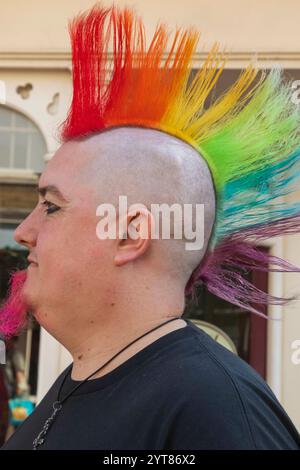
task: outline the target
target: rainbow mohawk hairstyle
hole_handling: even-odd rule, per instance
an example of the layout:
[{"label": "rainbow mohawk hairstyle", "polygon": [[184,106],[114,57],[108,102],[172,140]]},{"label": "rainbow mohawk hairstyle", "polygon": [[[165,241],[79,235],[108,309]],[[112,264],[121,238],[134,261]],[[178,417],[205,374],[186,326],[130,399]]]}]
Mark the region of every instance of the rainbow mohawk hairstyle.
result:
[{"label": "rainbow mohawk hairstyle", "polygon": [[283,201],[282,197],[295,191],[299,182],[300,166],[300,111],[292,101],[291,83],[284,83],[281,71],[277,68],[268,73],[258,71],[250,64],[230,88],[207,108],[207,102],[224,68],[224,58],[217,44],[213,46],[202,66],[191,80],[192,59],[199,39],[199,33],[192,28],[185,30],[177,29],[167,53],[169,34],[164,25],[159,25],[147,49],[143,23],[132,10],[114,7],[106,8],[97,5],[86,13],[81,14],[70,23],[73,59],[73,100],[67,118],[61,127],[62,141],[86,136],[119,126],[137,126],[159,130],[175,136],[192,145],[207,162],[215,185],[217,210],[214,227],[205,257],[192,274],[186,287],[186,295],[194,294],[197,286],[203,283],[211,293],[252,312],[261,313],[252,305],[264,303],[282,304],[291,299],[272,296],[253,286],[244,275],[249,269],[267,271],[300,271],[300,269],[281,259],[261,251],[257,244],[270,237],[300,231],[300,203]]}]

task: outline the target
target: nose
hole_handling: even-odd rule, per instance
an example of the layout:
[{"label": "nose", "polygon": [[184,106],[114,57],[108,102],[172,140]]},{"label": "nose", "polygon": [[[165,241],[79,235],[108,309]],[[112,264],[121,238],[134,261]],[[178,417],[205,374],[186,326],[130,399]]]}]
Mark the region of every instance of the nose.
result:
[{"label": "nose", "polygon": [[15,230],[13,237],[15,241],[19,244],[24,246],[29,249],[30,249],[36,245],[37,233],[37,225],[34,219],[34,211],[32,211],[20,224]]}]

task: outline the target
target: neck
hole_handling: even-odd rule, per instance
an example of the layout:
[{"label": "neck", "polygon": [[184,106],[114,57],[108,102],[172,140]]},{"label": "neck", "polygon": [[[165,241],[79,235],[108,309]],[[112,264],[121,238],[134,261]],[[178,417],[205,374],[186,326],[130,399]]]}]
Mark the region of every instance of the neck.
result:
[{"label": "neck", "polygon": [[[125,280],[119,283],[118,293],[110,292],[107,300],[104,305],[97,299],[85,299],[84,305],[77,314],[72,309],[72,318],[83,319],[82,311],[84,315],[85,323],[72,324],[72,328],[63,328],[64,336],[68,331],[68,336],[57,338],[69,351],[73,358],[72,379],[77,380],[83,380],[99,368],[105,364],[124,348],[123,352],[118,355],[95,375],[91,379],[101,377],[117,367],[139,351],[160,337],[176,329],[186,326],[186,322],[181,319],[185,306],[184,286],[178,282],[170,281],[166,290],[166,282],[160,282],[156,279],[152,284],[130,282]],[[157,326],[173,318],[178,319],[164,325],[135,342],[127,348],[130,343]]]},{"label": "neck", "polygon": [[88,340],[82,341],[80,345],[71,352],[73,358],[72,379],[77,380],[83,380],[103,365],[107,363],[112,357],[140,336],[165,322],[174,318],[174,320],[162,326],[138,340],[118,355],[96,374],[91,379],[99,378],[113,370],[141,350],[159,338],[172,331],[186,326],[186,322],[180,318],[182,312],[180,313],[145,321],[141,324],[127,324],[127,326],[113,322],[108,322],[98,330],[94,330],[93,335],[88,337]]}]

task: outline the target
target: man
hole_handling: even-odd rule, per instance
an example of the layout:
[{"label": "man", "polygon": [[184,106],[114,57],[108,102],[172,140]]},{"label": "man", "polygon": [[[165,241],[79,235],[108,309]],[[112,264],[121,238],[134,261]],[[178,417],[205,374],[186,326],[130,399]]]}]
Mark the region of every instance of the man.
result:
[{"label": "man", "polygon": [[[15,240],[30,250],[30,265],[26,273],[18,273],[13,279],[10,296],[2,310],[2,330],[10,333],[26,321],[26,312],[30,310],[41,325],[72,353],[73,362],[56,381],[34,412],[5,445],[7,449],[299,449],[300,441],[297,431],[267,385],[246,363],[213,341],[190,321],[182,319],[186,295],[202,280],[213,293],[252,310],[251,301],[283,301],[256,290],[232,267],[265,269],[267,261],[249,240],[255,231],[259,241],[271,227],[273,235],[300,227],[296,223],[299,210],[269,207],[266,217],[262,211],[273,198],[279,197],[289,188],[292,178],[280,187],[275,180],[298,162],[296,151],[300,143],[298,132],[299,116],[290,103],[286,90],[277,71],[249,89],[257,74],[250,66],[227,94],[206,112],[202,106],[220,72],[220,62],[215,48],[194,81],[186,88],[192,54],[197,42],[197,34],[192,30],[175,35],[173,46],[164,68],[159,67],[168,36],[163,27],[158,28],[147,53],[144,49],[142,22],[129,10],[95,8],[78,17],[72,25],[74,95],[70,112],[62,130],[63,143],[47,166],[39,181],[39,204],[15,232]],[[187,237],[153,238],[151,230],[159,225],[149,208],[153,204],[204,205],[203,244],[196,250],[186,250]],[[116,208],[116,221],[111,213],[106,222],[118,228],[116,236],[102,238],[99,205],[106,202]],[[108,81],[105,72],[108,44],[113,44],[113,70]],[[120,194],[126,196],[129,207],[139,202],[139,210],[122,212],[118,206]],[[287,262],[273,259],[273,263],[285,270],[294,269]],[[236,209],[231,211],[226,193],[235,187],[229,201]],[[264,114],[263,107],[272,104],[271,112]],[[258,128],[265,139],[257,142]],[[267,179],[269,186],[266,190],[260,183]],[[287,143],[287,133],[294,139]],[[264,165],[259,157],[265,155]]]}]

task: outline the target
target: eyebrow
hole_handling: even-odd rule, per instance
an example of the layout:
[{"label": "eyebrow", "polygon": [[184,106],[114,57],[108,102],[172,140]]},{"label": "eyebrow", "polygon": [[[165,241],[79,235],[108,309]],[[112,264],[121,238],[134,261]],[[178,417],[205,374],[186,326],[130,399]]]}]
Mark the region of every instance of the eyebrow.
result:
[{"label": "eyebrow", "polygon": [[43,198],[47,193],[51,193],[52,194],[63,202],[66,203],[68,202],[59,189],[54,185],[48,185],[41,187],[37,186],[36,189],[37,193],[41,195]]}]

